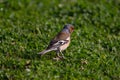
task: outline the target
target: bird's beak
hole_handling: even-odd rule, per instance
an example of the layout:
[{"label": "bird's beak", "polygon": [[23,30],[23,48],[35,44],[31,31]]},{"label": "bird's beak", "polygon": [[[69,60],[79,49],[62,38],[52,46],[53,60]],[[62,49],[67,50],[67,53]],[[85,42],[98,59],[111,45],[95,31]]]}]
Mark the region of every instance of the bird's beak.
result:
[{"label": "bird's beak", "polygon": [[70,27],[70,32],[71,34],[74,30],[74,27]]}]

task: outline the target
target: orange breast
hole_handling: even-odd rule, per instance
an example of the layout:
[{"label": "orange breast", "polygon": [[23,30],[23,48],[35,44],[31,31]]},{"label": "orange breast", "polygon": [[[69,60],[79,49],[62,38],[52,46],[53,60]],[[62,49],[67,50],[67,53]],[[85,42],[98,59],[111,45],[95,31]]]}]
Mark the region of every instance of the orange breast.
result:
[{"label": "orange breast", "polygon": [[69,46],[70,42],[69,40],[69,42],[61,46],[60,49],[62,52],[64,50]]}]

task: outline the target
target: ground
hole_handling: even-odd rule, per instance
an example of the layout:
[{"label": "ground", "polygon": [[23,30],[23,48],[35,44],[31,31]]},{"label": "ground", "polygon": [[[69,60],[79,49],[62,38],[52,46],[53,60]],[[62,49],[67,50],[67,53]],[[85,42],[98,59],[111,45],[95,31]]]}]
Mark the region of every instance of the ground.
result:
[{"label": "ground", "polygon": [[[120,0],[1,0],[0,3],[0,79],[3,80],[32,80],[30,79],[37,80],[120,80],[120,5]],[[69,23],[74,25],[75,29],[71,37],[71,43],[67,50],[63,52],[66,58],[65,60],[54,61],[53,59],[57,53],[51,52],[41,57],[37,53],[45,49],[52,38],[62,29],[64,25]]]}]

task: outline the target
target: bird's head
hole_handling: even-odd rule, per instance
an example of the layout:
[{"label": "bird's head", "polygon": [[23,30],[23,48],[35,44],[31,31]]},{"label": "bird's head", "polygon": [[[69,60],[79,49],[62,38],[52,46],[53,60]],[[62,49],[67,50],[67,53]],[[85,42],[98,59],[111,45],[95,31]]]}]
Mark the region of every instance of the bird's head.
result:
[{"label": "bird's head", "polygon": [[71,34],[74,30],[74,26],[70,24],[66,24],[64,27],[64,29],[68,29]]}]

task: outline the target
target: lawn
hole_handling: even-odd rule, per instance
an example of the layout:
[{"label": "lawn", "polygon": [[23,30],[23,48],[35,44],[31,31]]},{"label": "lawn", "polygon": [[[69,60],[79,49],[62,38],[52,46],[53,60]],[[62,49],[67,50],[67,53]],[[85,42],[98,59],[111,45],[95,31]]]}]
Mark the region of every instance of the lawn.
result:
[{"label": "lawn", "polygon": [[[120,80],[120,0],[0,0],[0,80]],[[53,59],[57,54],[54,52],[50,52],[45,55],[40,57],[37,53],[45,49],[52,38],[62,29],[64,25],[69,23],[74,25],[75,29],[71,37],[71,43],[69,47],[63,52],[66,58],[65,60],[55,61]]]}]

